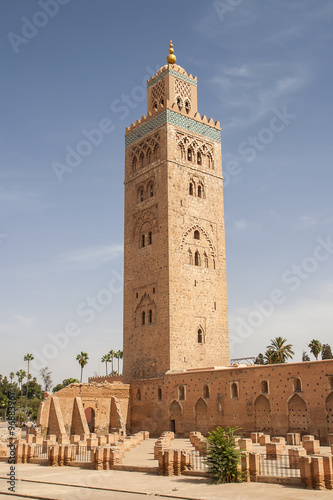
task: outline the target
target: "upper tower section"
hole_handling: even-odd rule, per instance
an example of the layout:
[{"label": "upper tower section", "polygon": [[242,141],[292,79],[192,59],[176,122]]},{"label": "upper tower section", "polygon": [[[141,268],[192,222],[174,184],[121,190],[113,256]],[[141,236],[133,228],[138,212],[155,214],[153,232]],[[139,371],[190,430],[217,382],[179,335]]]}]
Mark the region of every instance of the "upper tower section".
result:
[{"label": "upper tower section", "polygon": [[167,59],[168,64],[162,67],[147,83],[147,114],[152,113],[161,113],[167,108],[193,118],[197,111],[197,78],[190,75],[180,66],[176,64],[176,57],[173,53],[173,46],[171,41],[169,52]]}]

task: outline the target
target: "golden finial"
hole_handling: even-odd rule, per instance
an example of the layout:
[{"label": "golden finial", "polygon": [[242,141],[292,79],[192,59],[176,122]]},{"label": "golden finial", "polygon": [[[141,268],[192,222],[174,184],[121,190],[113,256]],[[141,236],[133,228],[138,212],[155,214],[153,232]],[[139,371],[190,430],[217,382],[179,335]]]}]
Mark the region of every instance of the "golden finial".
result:
[{"label": "golden finial", "polygon": [[171,40],[170,42],[169,51],[169,55],[167,56],[167,60],[168,64],[175,64],[176,62],[176,56],[174,54],[173,44]]}]

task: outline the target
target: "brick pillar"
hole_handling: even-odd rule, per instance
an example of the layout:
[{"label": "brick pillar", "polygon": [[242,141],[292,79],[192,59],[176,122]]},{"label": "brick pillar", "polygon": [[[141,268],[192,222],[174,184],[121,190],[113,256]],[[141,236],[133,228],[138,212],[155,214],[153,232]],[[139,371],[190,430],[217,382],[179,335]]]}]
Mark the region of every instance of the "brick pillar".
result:
[{"label": "brick pillar", "polygon": [[65,445],[59,445],[58,463],[59,466],[64,466],[64,459],[65,449]]},{"label": "brick pillar", "polygon": [[69,438],[68,438],[67,434],[61,434],[63,435],[59,436],[58,440],[58,444],[64,445],[68,445],[70,442]]},{"label": "brick pillar", "polygon": [[174,475],[176,476],[180,476],[181,474],[181,450],[174,450]]},{"label": "brick pillar", "polygon": [[174,454],[173,450],[165,450],[164,454],[165,474],[167,476],[173,476],[174,474],[173,466],[174,462]]},{"label": "brick pillar", "polygon": [[122,462],[122,456],[123,458],[122,452],[120,448],[116,446],[112,446],[110,450],[110,468],[112,469],[114,465],[123,463]]},{"label": "brick pillar", "polygon": [[158,456],[158,471],[159,475],[165,475],[164,457],[165,453],[164,450],[160,449]]},{"label": "brick pillar", "polygon": [[320,452],[320,444],[319,440],[307,440],[306,442],[305,440],[303,445],[308,455],[319,454]]},{"label": "brick pillar", "polygon": [[40,435],[36,435],[34,436],[33,437],[33,442],[34,444],[43,445],[43,437]]},{"label": "brick pillar", "polygon": [[46,441],[47,441],[51,444],[55,444],[57,443],[57,439],[56,435],[47,435],[46,437]]},{"label": "brick pillar", "polygon": [[95,449],[95,470],[103,470],[103,455],[104,451],[103,448],[99,447]]},{"label": "brick pillar", "polygon": [[259,443],[261,446],[265,446],[266,444],[271,442],[270,436],[268,435],[263,435],[259,437]]},{"label": "brick pillar", "polygon": [[143,439],[145,440],[149,439],[149,431],[143,431]]},{"label": "brick pillar", "polygon": [[241,469],[243,473],[245,478],[244,480],[245,482],[249,482],[250,480],[250,469],[249,458],[249,454],[243,453],[241,455]]},{"label": "brick pillar", "polygon": [[328,445],[331,446],[333,445],[333,433],[329,433],[331,434],[328,434]]},{"label": "brick pillar", "polygon": [[15,462],[16,464],[20,464],[22,463],[23,445],[21,444],[16,444],[15,453]]},{"label": "brick pillar", "polygon": [[304,435],[302,438],[302,446],[304,447],[305,440],[306,441],[311,441],[311,440],[313,441],[314,440],[314,436],[312,435]]},{"label": "brick pillar", "polygon": [[252,443],[257,443],[258,445],[259,441],[259,437],[265,434],[261,432],[253,432],[252,431],[251,436]]},{"label": "brick pillar", "polygon": [[312,479],[311,462],[312,458],[308,456],[303,456],[299,458],[301,480],[307,487],[308,489],[312,489]]},{"label": "brick pillar", "polygon": [[33,443],[33,438],[35,437],[31,434],[27,434],[25,438],[26,443],[31,444]]},{"label": "brick pillar", "polygon": [[249,465],[250,481],[252,481],[256,482],[257,480],[257,476],[259,475],[260,467],[260,455],[256,453],[249,453]]},{"label": "brick pillar", "polygon": [[269,460],[276,460],[280,458],[283,454],[285,447],[283,444],[277,443],[267,443],[266,446],[266,458]]},{"label": "brick pillar", "polygon": [[292,469],[299,469],[300,467],[299,460],[301,456],[306,456],[306,450],[303,448],[291,448],[288,450],[289,460],[289,467]]},{"label": "brick pillar", "polygon": [[58,466],[59,454],[59,445],[55,444],[48,447],[48,460],[49,466],[57,467]]},{"label": "brick pillar", "polygon": [[98,445],[98,439],[94,437],[92,438],[88,437],[90,438],[87,438],[87,450],[91,450],[93,447],[97,447]]},{"label": "brick pillar", "polygon": [[191,465],[189,452],[188,454],[186,451],[182,451],[181,456],[181,471],[183,472],[186,470],[191,470],[192,466]]},{"label": "brick pillar", "polygon": [[98,439],[98,446],[105,446],[107,444],[107,440],[106,436],[99,436]]},{"label": "brick pillar", "polygon": [[31,463],[33,458],[35,457],[36,449],[36,445],[34,444],[28,444],[27,457],[27,462],[30,463]]},{"label": "brick pillar", "polygon": [[111,451],[110,447],[105,446],[104,448],[103,446],[103,469],[106,470],[110,470],[110,451]]},{"label": "brick pillar", "polygon": [[242,438],[238,440],[238,445],[240,449],[240,450],[248,452],[252,452],[252,439],[248,439]]},{"label": "brick pillar", "polygon": [[26,442],[24,445],[23,443],[22,452],[22,463],[27,463],[28,459],[28,446],[29,446]]},{"label": "brick pillar", "polygon": [[288,445],[299,446],[301,442],[300,435],[299,433],[287,433],[286,436],[286,440]]},{"label": "brick pillar", "polygon": [[286,443],[286,441],[284,437],[273,437],[272,439],[272,443],[276,443],[281,444],[285,447]]},{"label": "brick pillar", "polygon": [[324,456],[323,458],[324,472],[325,485],[327,489],[332,490],[333,488],[333,457],[331,456]]},{"label": "brick pillar", "polygon": [[319,456],[313,456],[311,461],[312,477],[312,481],[313,489],[322,490],[326,489],[325,488],[324,472],[323,457]]},{"label": "brick pillar", "polygon": [[73,444],[69,445],[65,445],[64,448],[64,465],[67,466],[71,463],[71,462],[76,460],[76,446]]}]

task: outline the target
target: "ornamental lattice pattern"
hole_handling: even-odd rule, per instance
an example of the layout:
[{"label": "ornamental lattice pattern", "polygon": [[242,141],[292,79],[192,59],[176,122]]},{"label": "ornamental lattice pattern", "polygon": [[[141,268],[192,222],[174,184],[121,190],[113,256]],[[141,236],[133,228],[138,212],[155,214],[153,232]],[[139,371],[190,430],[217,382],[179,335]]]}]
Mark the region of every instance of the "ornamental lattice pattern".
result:
[{"label": "ornamental lattice pattern", "polygon": [[154,107],[154,103],[160,103],[163,98],[164,100],[165,94],[165,81],[163,80],[161,80],[152,87],[152,104]]},{"label": "ornamental lattice pattern", "polygon": [[191,86],[190,84],[185,82],[178,79],[176,79],[175,82],[175,91],[176,95],[180,95],[183,98],[188,98],[190,101],[191,99]]}]

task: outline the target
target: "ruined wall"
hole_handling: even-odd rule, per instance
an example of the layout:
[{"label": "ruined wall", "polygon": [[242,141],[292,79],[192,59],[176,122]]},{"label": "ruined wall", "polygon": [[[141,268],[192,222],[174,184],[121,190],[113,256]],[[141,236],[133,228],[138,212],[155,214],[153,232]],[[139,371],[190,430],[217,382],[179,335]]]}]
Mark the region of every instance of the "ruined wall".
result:
[{"label": "ruined wall", "polygon": [[[99,384],[94,383],[88,384],[72,384],[62,390],[57,392],[41,403],[38,415],[38,425],[40,425],[44,434],[55,434],[59,436],[63,434],[82,434],[90,432],[94,432],[98,435],[108,434],[112,429],[119,428],[126,428],[128,417],[129,386],[118,382],[112,384],[106,383]],[[89,415],[90,427],[88,426],[87,417],[85,411]]]},{"label": "ruined wall", "polygon": [[218,426],[241,426],[246,433],[253,431],[264,431],[277,435],[285,435],[288,431],[314,435],[326,444],[328,433],[333,433],[333,360],[246,367],[232,367],[221,369],[193,370],[181,373],[168,374],[163,378],[149,380],[133,381],[131,385],[131,433],[145,428],[153,435],[160,435],[162,431],[175,429],[176,433],[186,435],[190,432],[196,430],[206,433]]}]

